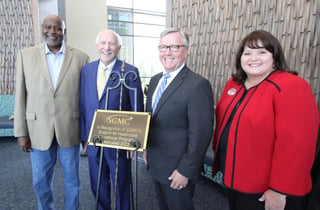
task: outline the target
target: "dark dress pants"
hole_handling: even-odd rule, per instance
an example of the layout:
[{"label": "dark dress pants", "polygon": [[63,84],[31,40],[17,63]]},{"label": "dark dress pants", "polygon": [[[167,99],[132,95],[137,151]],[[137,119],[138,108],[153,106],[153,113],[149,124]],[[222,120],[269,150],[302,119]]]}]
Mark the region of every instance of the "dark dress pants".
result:
[{"label": "dark dress pants", "polygon": [[[110,193],[115,191],[115,186],[117,187],[116,192],[117,190],[116,201],[117,205],[116,210],[130,210],[130,160],[127,159],[126,155],[126,151],[119,149],[118,158],[118,165],[116,164],[117,154],[117,150],[110,148],[104,148],[102,169],[101,172],[101,177],[98,207],[99,210],[110,210],[115,208],[111,207],[112,199],[116,199],[114,193]],[[96,198],[97,192],[98,174],[99,170],[100,158],[100,147],[98,153],[96,154],[92,152],[92,146],[88,146],[88,152],[89,172],[90,176],[91,190]],[[110,188],[113,187],[113,190]]]},{"label": "dark dress pants", "polygon": [[[230,210],[265,210],[265,202],[261,202],[258,200],[262,195],[261,193],[257,194],[253,194],[241,193],[241,192],[226,188],[225,190],[229,205]],[[287,196],[285,210],[306,210],[305,206],[306,206],[304,197],[292,196]]]},{"label": "dark dress pants", "polygon": [[314,163],[312,171],[312,183],[313,181],[312,189],[311,193],[308,195],[307,210],[320,210],[320,152],[318,152],[317,156]]},{"label": "dark dress pants", "polygon": [[195,188],[195,184],[193,184],[189,183],[186,187],[180,190],[172,189],[169,184],[163,184],[156,181],[154,181],[154,184],[159,204],[160,210],[194,210],[193,197]]}]

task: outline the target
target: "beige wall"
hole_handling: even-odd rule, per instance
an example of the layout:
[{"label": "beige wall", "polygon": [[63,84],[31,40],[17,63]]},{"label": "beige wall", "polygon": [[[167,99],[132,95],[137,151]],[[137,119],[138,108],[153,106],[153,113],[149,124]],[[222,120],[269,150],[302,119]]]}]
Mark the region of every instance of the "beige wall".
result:
[{"label": "beige wall", "polygon": [[67,41],[69,44],[79,48],[87,52],[91,60],[96,60],[98,57],[95,46],[95,41],[97,33],[107,27],[107,13],[106,0],[97,0],[93,1],[83,0],[66,0],[65,3],[66,19],[67,37]]}]

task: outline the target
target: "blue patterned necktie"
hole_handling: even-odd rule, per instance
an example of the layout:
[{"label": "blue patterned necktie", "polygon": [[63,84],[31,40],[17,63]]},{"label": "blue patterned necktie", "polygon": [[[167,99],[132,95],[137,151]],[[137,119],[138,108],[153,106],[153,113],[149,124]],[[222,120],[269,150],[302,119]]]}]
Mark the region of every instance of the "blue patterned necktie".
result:
[{"label": "blue patterned necktie", "polygon": [[167,73],[163,75],[163,79],[162,82],[159,87],[156,93],[154,100],[152,104],[152,113],[154,113],[156,109],[158,103],[160,99],[162,94],[164,91],[167,84],[167,81],[168,79],[171,75]]}]

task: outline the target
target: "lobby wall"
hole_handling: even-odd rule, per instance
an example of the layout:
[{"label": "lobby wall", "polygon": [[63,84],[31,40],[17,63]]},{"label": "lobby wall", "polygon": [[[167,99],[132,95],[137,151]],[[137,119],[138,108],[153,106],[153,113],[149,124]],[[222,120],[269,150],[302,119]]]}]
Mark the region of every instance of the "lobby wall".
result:
[{"label": "lobby wall", "polygon": [[[319,0],[284,0],[280,1],[274,0],[267,1],[259,0],[254,1],[248,0],[192,0],[188,1],[180,0],[168,0],[169,25],[180,27],[188,32],[191,44],[187,62],[188,66],[209,79],[213,87],[216,103],[219,98],[226,82],[234,68],[233,67],[235,52],[240,40],[248,33],[257,29],[264,29],[275,35],[281,42],[290,67],[298,71],[300,76],[308,81],[316,98],[319,108],[320,104],[320,6]],[[39,27],[42,17],[53,9],[53,13],[63,12],[60,16],[65,17],[67,29],[67,39],[68,43],[82,49],[87,52],[92,60],[97,59],[97,54],[95,48],[95,38],[97,33],[107,25],[106,21],[107,13],[106,0],[95,1],[94,5],[91,1],[83,0],[0,0],[0,91],[0,95],[14,95],[15,71],[15,58],[18,50],[41,42]],[[50,6],[44,14],[42,5],[39,13],[39,3],[51,4],[56,2],[57,6]]]},{"label": "lobby wall", "polygon": [[298,71],[300,76],[307,80],[311,87],[316,98],[320,110],[320,0],[272,0],[268,1],[262,0],[192,0],[188,1],[182,0],[172,0],[172,10],[171,25],[179,27],[185,30],[190,37],[190,46],[187,65],[197,72],[209,79],[213,87],[215,102],[219,99],[225,84],[229,78],[234,68],[234,60],[237,47],[240,41],[245,35],[254,30],[262,29],[270,32],[280,40],[287,60],[290,68]]},{"label": "lobby wall", "polygon": [[107,27],[106,21],[107,9],[105,0],[96,1],[94,5],[91,1],[83,0],[20,0],[0,0],[0,82],[0,95],[13,95],[15,84],[15,61],[18,50],[24,48],[32,46],[41,42],[41,35],[40,26],[44,17],[50,14],[58,14],[66,20],[67,34],[67,42],[87,52],[91,59],[97,59],[97,55],[95,45],[95,40],[97,33]]}]

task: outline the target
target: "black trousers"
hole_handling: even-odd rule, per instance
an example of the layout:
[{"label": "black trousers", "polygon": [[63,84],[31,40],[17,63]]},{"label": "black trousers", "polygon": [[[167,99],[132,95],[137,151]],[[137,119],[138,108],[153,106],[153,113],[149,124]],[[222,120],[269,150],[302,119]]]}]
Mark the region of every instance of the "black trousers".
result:
[{"label": "black trousers", "polygon": [[[265,210],[265,206],[264,208],[265,203],[258,200],[262,195],[261,193],[257,194],[250,194],[242,193],[231,189],[225,188],[227,200],[228,198],[229,206],[230,210]],[[305,210],[306,208],[305,198],[303,197],[291,196],[287,196],[285,210]]]},{"label": "black trousers", "polygon": [[312,175],[312,190],[307,199],[307,210],[320,210],[320,152],[318,152],[317,156],[314,162],[311,175]]},{"label": "black trousers", "polygon": [[154,181],[154,184],[159,204],[159,206],[160,210],[194,210],[193,197],[195,188],[195,184],[190,183],[184,188],[180,190],[176,190],[171,188],[169,184],[163,184],[156,181]]}]

